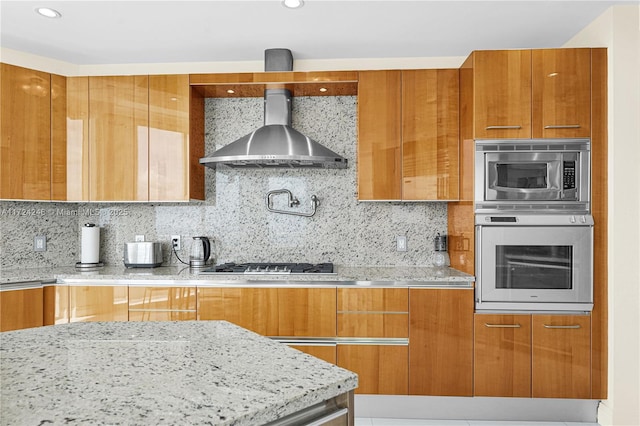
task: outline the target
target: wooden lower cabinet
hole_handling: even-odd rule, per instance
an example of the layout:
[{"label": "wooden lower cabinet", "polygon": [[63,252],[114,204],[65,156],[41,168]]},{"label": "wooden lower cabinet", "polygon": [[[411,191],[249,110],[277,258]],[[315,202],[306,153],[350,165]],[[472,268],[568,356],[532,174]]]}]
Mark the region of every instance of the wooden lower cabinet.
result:
[{"label": "wooden lower cabinet", "polygon": [[532,396],[548,398],[591,398],[591,317],[587,315],[532,315]]},{"label": "wooden lower cabinet", "polygon": [[474,396],[512,397],[531,397],[531,315],[502,315],[476,314],[474,318]]},{"label": "wooden lower cabinet", "polygon": [[409,296],[409,395],[471,396],[473,392],[473,327],[474,293],[473,289],[454,289],[410,288]]},{"label": "wooden lower cabinet", "polygon": [[339,344],[337,348],[337,365],[358,374],[359,385],[355,392],[359,394],[374,394],[407,395],[408,391],[408,356],[409,348],[405,345],[345,345]]},{"label": "wooden lower cabinet", "polygon": [[69,286],[70,322],[99,321],[128,321],[128,286],[90,286]]},{"label": "wooden lower cabinet", "polygon": [[128,309],[129,321],[162,321],[195,320],[197,316],[196,292],[196,287],[129,287],[128,302]]},{"label": "wooden lower cabinet", "polygon": [[69,293],[69,287],[65,285],[60,286],[56,285],[46,286],[43,289],[43,303],[44,307],[43,320],[43,325],[51,325],[68,323],[70,318]]},{"label": "wooden lower cabinet", "polygon": [[265,336],[300,337],[335,337],[336,329],[336,288],[258,288],[244,287],[240,288],[198,288],[198,320],[225,320]]},{"label": "wooden lower cabinet", "polygon": [[8,331],[43,326],[43,289],[40,287],[4,291],[0,291],[0,331]]},{"label": "wooden lower cabinet", "polygon": [[323,360],[332,364],[337,364],[336,345],[326,345],[296,344],[288,345],[293,348]]},{"label": "wooden lower cabinet", "polygon": [[586,399],[591,398],[591,318],[587,315],[523,315],[475,314],[474,376],[474,396],[553,398],[567,398]]}]

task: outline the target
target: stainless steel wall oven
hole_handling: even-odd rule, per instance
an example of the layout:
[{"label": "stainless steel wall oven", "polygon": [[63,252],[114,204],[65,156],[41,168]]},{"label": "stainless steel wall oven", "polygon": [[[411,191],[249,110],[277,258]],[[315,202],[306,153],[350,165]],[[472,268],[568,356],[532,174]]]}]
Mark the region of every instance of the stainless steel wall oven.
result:
[{"label": "stainless steel wall oven", "polygon": [[488,212],[521,210],[532,211],[556,210],[576,212],[590,212],[590,139],[532,139],[530,140],[477,140],[475,158],[475,203],[477,212]]},{"label": "stainless steel wall oven", "polygon": [[593,307],[593,220],[591,216],[578,214],[534,215],[489,215],[477,214],[476,219],[476,310],[591,311]]}]

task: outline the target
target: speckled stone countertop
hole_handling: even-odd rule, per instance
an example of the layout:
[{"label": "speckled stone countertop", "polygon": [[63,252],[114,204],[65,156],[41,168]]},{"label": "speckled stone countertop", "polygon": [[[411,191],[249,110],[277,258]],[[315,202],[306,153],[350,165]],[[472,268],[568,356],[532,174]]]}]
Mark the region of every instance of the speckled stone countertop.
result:
[{"label": "speckled stone countertop", "polygon": [[224,321],[136,322],[76,323],[5,332],[0,340],[1,414],[0,425],[74,424],[168,424],[261,425],[357,388],[357,378],[355,374]]},{"label": "speckled stone countertop", "polygon": [[78,271],[74,267],[60,268],[39,268],[8,270],[3,270],[0,275],[0,283],[6,289],[10,283],[22,283],[32,281],[68,283],[81,282],[100,284],[113,283],[135,285],[149,285],[150,280],[155,285],[174,285],[178,284],[204,286],[231,285],[258,283],[258,285],[273,284],[306,285],[311,284],[333,286],[341,285],[384,286],[440,286],[471,287],[475,277],[450,268],[391,266],[354,267],[335,265],[336,274],[245,275],[241,274],[225,274],[205,275],[186,267],[126,268],[122,266],[108,266],[90,271]]}]

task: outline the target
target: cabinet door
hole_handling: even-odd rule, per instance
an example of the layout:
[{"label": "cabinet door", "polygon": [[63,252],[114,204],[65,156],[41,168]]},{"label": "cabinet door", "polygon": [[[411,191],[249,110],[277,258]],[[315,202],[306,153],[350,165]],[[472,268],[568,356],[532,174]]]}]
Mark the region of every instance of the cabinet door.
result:
[{"label": "cabinet door", "polygon": [[129,321],[161,321],[196,320],[196,287],[133,287],[129,286],[129,304],[128,308],[129,314]]},{"label": "cabinet door", "polygon": [[545,49],[532,51],[532,58],[533,138],[564,138],[591,137],[591,49],[582,48],[580,49]]},{"label": "cabinet door", "polygon": [[531,315],[498,315],[476,314],[474,320],[474,396],[517,397],[531,397]]},{"label": "cabinet door", "polygon": [[89,130],[90,174],[90,195],[92,201],[148,201],[148,76],[127,76],[99,77],[89,77],[89,106],[91,126]]},{"label": "cabinet door", "polygon": [[66,77],[58,75],[51,74],[51,171],[51,193],[50,200],[67,201],[67,125],[67,96]]},{"label": "cabinet door", "polygon": [[50,200],[51,196],[51,101],[50,74],[2,63],[0,67],[1,94],[0,103],[0,199]]},{"label": "cabinet door", "polygon": [[61,286],[47,286],[43,288],[43,302],[44,306],[43,321],[43,325],[51,325],[69,323],[69,287],[65,285]]},{"label": "cabinet door", "polygon": [[478,51],[473,53],[474,95],[474,138],[479,139],[512,138],[531,138],[531,50],[500,50],[498,51]]},{"label": "cabinet door", "polygon": [[590,316],[568,315],[532,315],[532,397],[537,398],[543,397],[552,398],[578,398],[582,399],[591,397],[591,325]]},{"label": "cabinet door", "polygon": [[310,344],[306,345],[298,344],[293,345],[288,345],[291,347],[323,360],[332,364],[337,364],[336,345],[312,345]]},{"label": "cabinet door", "polygon": [[363,71],[359,73],[358,92],[358,145],[357,160],[358,182],[358,200],[398,200],[402,198],[401,185],[402,172],[401,135],[401,71]]},{"label": "cabinet door", "polygon": [[441,70],[402,70],[402,200],[457,200],[459,195],[459,157],[458,153],[459,115],[459,73],[457,69],[445,69]]},{"label": "cabinet door", "polygon": [[189,75],[150,75],[149,80],[149,201],[189,201],[189,196],[189,107]]},{"label": "cabinet door", "polygon": [[0,291],[0,331],[8,331],[43,326],[43,288],[32,288],[28,289],[5,291]]},{"label": "cabinet door", "polygon": [[377,288],[338,288],[337,293],[337,336],[342,337],[400,338],[408,338],[408,289]]},{"label": "cabinet door", "polygon": [[107,321],[128,321],[128,286],[97,286],[69,286],[70,322]]},{"label": "cabinet door", "polygon": [[302,337],[335,337],[336,329],[336,288],[319,288],[315,289],[301,288],[199,288],[198,293],[198,320],[226,320],[265,336]]},{"label": "cabinet door", "polygon": [[67,96],[66,101],[67,115],[66,120],[67,124],[66,128],[67,176],[67,201],[90,201],[89,186],[89,77],[69,77],[66,82]]},{"label": "cabinet door", "polygon": [[359,385],[355,392],[359,394],[373,394],[406,395],[408,391],[408,347],[403,345],[337,345],[337,365],[358,374]]},{"label": "cabinet door", "polygon": [[459,290],[453,289],[422,289],[412,288],[409,292],[409,321],[410,325],[409,336],[410,347],[409,356],[409,395],[465,396],[471,396],[473,388],[473,327],[474,293],[472,289]]}]

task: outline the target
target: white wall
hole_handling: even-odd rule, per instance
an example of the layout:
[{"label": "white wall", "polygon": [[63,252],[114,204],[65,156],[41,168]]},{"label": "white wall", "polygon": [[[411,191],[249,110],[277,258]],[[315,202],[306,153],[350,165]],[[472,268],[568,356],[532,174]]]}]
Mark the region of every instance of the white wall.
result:
[{"label": "white wall", "polygon": [[565,47],[608,47],[609,97],[609,178],[608,182],[609,196],[609,361],[608,399],[600,406],[598,420],[602,425],[640,425],[640,198],[640,5],[635,5],[613,6],[567,43]]}]

